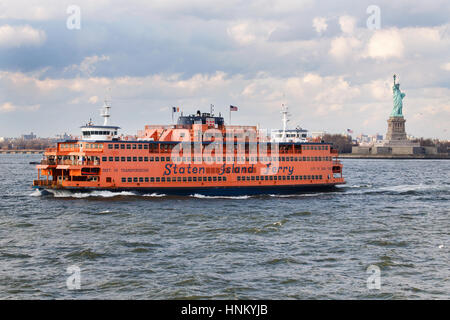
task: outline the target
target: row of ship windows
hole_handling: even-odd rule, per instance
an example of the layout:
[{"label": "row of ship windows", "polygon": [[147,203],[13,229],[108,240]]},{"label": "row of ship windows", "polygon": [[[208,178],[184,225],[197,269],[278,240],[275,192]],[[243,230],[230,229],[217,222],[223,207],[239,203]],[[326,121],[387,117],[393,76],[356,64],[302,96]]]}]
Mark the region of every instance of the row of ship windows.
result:
[{"label": "row of ship windows", "polygon": [[[125,144],[108,144],[108,149],[149,149],[149,144],[144,144],[129,143]],[[301,146],[303,150],[328,150],[328,146],[326,145],[305,145]],[[161,148],[166,149],[173,147],[173,145],[161,144]],[[157,149],[157,145],[152,143],[151,148]]]},{"label": "row of ship windows", "polygon": [[[158,162],[171,161],[170,157],[102,157],[102,162],[150,162]],[[237,161],[245,162],[243,161],[249,162],[251,159],[251,162],[259,161],[262,162],[277,161],[277,157],[236,157],[223,157],[223,162],[232,162],[230,161],[239,162]],[[278,161],[282,162],[287,161],[295,162],[300,161],[331,161],[333,157],[278,157]],[[177,163],[181,162],[188,163],[195,160],[197,163],[201,161],[202,158],[198,157],[197,158],[185,157],[179,157],[175,158],[172,158],[173,162],[177,161]],[[220,157],[204,157],[204,161],[213,162],[219,162]]]},{"label": "row of ship windows", "polygon": [[[77,149],[82,147],[83,145],[83,144],[70,144],[62,143],[64,144],[60,144],[60,148],[63,149]],[[93,144],[84,144],[85,149],[101,149],[103,148],[103,144],[95,143]]]},{"label": "row of ship windows", "polygon": [[322,175],[296,175],[288,176],[267,175],[263,176],[239,176],[237,177],[237,181],[267,181],[271,180],[275,181],[288,180],[322,180]]},{"label": "row of ship windows", "polygon": [[[129,177],[127,178],[122,176],[121,181],[124,183],[134,183],[141,182],[139,183],[147,182],[145,183],[152,182],[208,182],[227,181],[227,176],[209,176],[207,177]],[[298,175],[286,176],[268,175],[263,176],[238,176],[236,181],[279,181],[318,180],[322,180],[322,175]]]},{"label": "row of ship windows", "polygon": [[122,177],[122,182],[129,182],[127,183],[136,182],[206,182],[227,181],[227,178],[224,176],[210,176],[206,177],[132,177],[134,178],[128,177],[129,178]]}]

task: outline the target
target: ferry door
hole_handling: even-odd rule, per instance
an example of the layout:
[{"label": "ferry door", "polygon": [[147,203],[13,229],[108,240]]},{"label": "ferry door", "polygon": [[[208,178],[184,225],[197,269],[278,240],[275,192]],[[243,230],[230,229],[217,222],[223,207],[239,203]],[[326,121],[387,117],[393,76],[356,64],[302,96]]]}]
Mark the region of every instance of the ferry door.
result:
[{"label": "ferry door", "polygon": [[62,184],[63,180],[63,176],[61,175],[59,176],[57,176],[57,182],[58,184]]}]

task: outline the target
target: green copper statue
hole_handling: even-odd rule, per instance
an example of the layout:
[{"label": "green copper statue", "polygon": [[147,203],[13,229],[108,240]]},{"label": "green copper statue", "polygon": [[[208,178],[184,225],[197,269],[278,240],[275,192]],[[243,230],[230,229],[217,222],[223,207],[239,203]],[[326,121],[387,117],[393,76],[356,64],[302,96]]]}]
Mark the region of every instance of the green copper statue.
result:
[{"label": "green copper statue", "polygon": [[392,117],[403,117],[402,110],[403,105],[402,101],[405,96],[405,93],[400,92],[400,85],[399,83],[395,84],[396,76],[395,74],[393,77],[394,78],[393,95],[393,102],[394,106],[392,111],[390,115]]}]

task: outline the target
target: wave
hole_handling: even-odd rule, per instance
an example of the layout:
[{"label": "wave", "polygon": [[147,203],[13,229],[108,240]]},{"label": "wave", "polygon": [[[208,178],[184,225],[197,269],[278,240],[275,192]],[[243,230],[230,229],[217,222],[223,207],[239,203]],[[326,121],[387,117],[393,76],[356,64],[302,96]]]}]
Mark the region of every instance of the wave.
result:
[{"label": "wave", "polygon": [[141,196],[148,197],[164,197],[168,195],[164,194],[153,193],[151,194],[144,194]]},{"label": "wave", "polygon": [[82,198],[95,197],[108,198],[120,196],[137,196],[138,194],[128,191],[115,192],[109,191],[103,190],[105,191],[92,191],[84,193],[78,192],[74,192],[67,190],[47,190],[56,198]]},{"label": "wave", "polygon": [[35,197],[39,197],[43,195],[43,194],[39,189],[35,189],[29,196]]},{"label": "wave", "polygon": [[433,185],[419,184],[417,185],[404,185],[390,186],[377,188],[376,190],[381,191],[400,193],[415,192],[439,191],[449,191],[449,187],[445,185],[439,185],[435,184]]},{"label": "wave", "polygon": [[202,199],[236,199],[241,200],[248,199],[252,196],[247,195],[239,196],[208,196],[200,194],[194,194],[189,196],[192,197]]},{"label": "wave", "polygon": [[289,194],[269,194],[268,196],[272,197],[279,198],[304,197],[314,197],[326,194],[330,194],[328,193],[319,192],[315,193],[307,193]]}]

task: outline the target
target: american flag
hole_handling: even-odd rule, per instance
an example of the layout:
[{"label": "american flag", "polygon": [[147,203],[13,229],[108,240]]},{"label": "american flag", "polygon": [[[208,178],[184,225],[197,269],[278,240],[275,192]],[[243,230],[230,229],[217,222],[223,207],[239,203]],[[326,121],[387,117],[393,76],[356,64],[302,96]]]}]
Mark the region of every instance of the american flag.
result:
[{"label": "american flag", "polygon": [[347,133],[353,133],[353,130],[349,129],[347,129]]},{"label": "american flag", "polygon": [[238,111],[238,107],[230,105],[230,111]]}]

